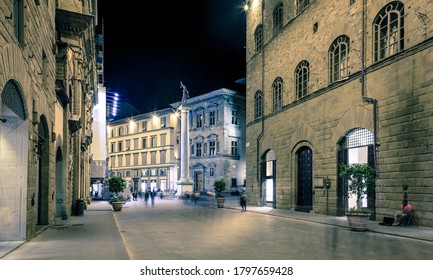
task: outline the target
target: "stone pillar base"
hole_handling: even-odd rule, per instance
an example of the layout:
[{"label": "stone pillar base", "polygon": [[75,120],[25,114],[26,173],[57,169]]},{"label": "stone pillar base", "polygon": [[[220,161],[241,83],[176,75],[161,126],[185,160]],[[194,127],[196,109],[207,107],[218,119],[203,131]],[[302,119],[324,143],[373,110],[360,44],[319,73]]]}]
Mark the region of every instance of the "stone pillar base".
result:
[{"label": "stone pillar base", "polygon": [[188,191],[191,194],[193,191],[193,185],[194,183],[190,180],[183,180],[176,182],[178,186],[178,191],[179,195],[181,195]]}]

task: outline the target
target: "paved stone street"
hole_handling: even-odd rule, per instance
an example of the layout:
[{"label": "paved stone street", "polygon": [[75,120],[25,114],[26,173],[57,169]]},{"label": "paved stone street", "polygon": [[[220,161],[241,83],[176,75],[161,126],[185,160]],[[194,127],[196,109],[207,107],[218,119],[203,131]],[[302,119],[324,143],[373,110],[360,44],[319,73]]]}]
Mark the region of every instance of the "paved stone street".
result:
[{"label": "paved stone street", "polygon": [[[323,220],[329,216],[300,213],[284,210],[288,215],[284,216],[267,215],[250,209],[246,212],[241,212],[235,200],[227,201],[227,208],[216,208],[214,201],[201,200],[197,205],[184,203],[178,200],[165,200],[155,199],[155,207],[145,207],[142,201],[129,201],[120,212],[113,212],[106,201],[95,201],[91,203],[83,216],[75,216],[64,224],[47,229],[33,239],[23,244],[2,258],[4,259],[33,260],[155,260],[344,260],[433,260],[433,242],[412,238],[407,238],[372,231],[355,232],[337,223],[331,224],[315,221],[302,220],[291,215],[317,216]],[[337,222],[345,222],[345,217],[329,217]],[[405,228],[388,227],[388,230],[406,230]],[[417,228],[406,228],[411,231]]]}]

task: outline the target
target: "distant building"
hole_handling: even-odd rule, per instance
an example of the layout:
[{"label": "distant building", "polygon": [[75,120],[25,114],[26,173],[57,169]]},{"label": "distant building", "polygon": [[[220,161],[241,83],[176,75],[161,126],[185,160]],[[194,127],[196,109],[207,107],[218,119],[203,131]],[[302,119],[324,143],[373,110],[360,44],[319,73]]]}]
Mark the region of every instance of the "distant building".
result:
[{"label": "distant building", "polygon": [[[245,97],[237,92],[223,88],[189,99],[187,103],[191,108],[189,116],[191,153],[190,158],[190,177],[194,183],[194,191],[206,192],[213,191],[213,181],[223,178],[227,181],[228,191],[235,190],[244,186],[245,176]],[[180,116],[176,109],[180,106],[181,102],[171,104],[172,108],[155,111],[109,122],[108,127],[108,154],[109,158],[108,169],[110,176],[120,176],[126,179],[129,187],[140,192],[149,187],[169,191],[178,190],[177,182],[180,177]]]},{"label": "distant building", "polygon": [[[189,115],[190,157],[190,177],[194,183],[193,187],[194,191],[204,192],[213,191],[213,181],[220,179],[224,179],[227,184],[228,191],[235,191],[239,188],[244,187],[246,174],[245,165],[245,96],[233,90],[223,88],[188,99],[187,104],[191,109]],[[178,108],[181,104],[181,102],[171,104],[173,108]]]},{"label": "distant building", "polygon": [[[344,216],[353,201],[346,191],[338,174],[341,163],[369,163],[377,172],[376,189],[369,193],[363,205],[373,210],[376,221],[393,214],[406,194],[414,209],[414,225],[433,227],[432,198],[428,194],[433,193],[433,157],[432,133],[433,119],[433,26],[431,22],[433,7],[429,1],[288,1],[252,0],[247,15],[247,81],[246,104],[247,190],[252,204],[283,209],[291,209],[328,215]],[[403,185],[409,188],[403,191]]]},{"label": "distant building", "polygon": [[176,148],[176,142],[178,122],[178,115],[170,108],[168,108],[123,119],[115,120],[108,123],[108,170],[109,176],[120,176],[126,179],[128,183],[128,187],[141,192],[148,187],[164,190],[174,190],[178,172],[177,169],[177,160],[178,156]]}]

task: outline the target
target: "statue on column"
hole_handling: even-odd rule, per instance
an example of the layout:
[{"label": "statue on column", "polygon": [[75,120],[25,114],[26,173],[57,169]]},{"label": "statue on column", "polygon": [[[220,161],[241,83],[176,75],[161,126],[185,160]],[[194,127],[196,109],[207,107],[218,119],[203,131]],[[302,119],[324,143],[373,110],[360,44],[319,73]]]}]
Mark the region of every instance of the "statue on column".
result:
[{"label": "statue on column", "polygon": [[182,104],[185,105],[187,101],[188,97],[189,99],[189,94],[187,89],[185,85],[184,86],[182,82],[180,82],[180,89],[181,87],[183,91],[182,100]]}]

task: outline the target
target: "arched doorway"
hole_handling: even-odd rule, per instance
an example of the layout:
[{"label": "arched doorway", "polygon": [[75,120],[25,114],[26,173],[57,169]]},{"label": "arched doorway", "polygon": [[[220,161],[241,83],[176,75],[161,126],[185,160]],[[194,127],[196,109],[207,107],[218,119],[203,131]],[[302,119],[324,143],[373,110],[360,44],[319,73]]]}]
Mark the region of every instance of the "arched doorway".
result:
[{"label": "arched doorway", "polygon": [[[365,128],[354,128],[346,133],[341,139],[338,144],[338,157],[337,161],[338,165],[338,175],[340,172],[341,164],[368,163],[371,167],[375,168],[374,139],[374,134]],[[344,216],[348,209],[356,205],[356,198],[349,197],[345,188],[342,178],[338,177],[337,192],[337,216]],[[375,205],[375,191],[373,190],[367,194],[367,197],[362,201],[363,207],[367,207],[374,211]],[[371,216],[374,220],[374,215]]]},{"label": "arched doorway", "polygon": [[297,156],[297,201],[295,210],[300,211],[308,212],[313,209],[313,192],[312,194],[313,186],[312,168],[313,158],[313,154],[311,149],[307,146],[303,146],[296,152]]},{"label": "arched doorway", "polygon": [[260,164],[261,168],[260,176],[261,180],[260,199],[260,206],[268,206],[276,209],[276,158],[275,154],[273,150],[269,150],[263,157]]},{"label": "arched doorway", "polygon": [[[44,225],[48,224],[49,198],[49,175],[48,177],[49,169],[48,171],[49,163],[49,148],[48,127],[46,119],[44,115],[41,115],[38,127],[38,131],[37,150],[36,149],[37,157],[37,173],[38,178],[37,183],[37,191],[36,195],[37,199],[36,212],[36,225]],[[54,199],[54,192],[52,195],[52,199]]]},{"label": "arched doorway", "polygon": [[28,115],[21,88],[19,83],[14,80],[9,80],[4,87],[1,93],[0,130],[0,161],[2,164],[0,171],[0,240],[24,240],[26,237],[27,208],[28,176],[29,138],[28,134],[29,128]]},{"label": "arched doorway", "polygon": [[60,147],[58,147],[56,153],[56,215],[55,215],[57,219],[67,219],[66,209],[65,206],[66,184],[65,172],[66,172],[65,168],[65,163],[63,159],[62,151]]}]

